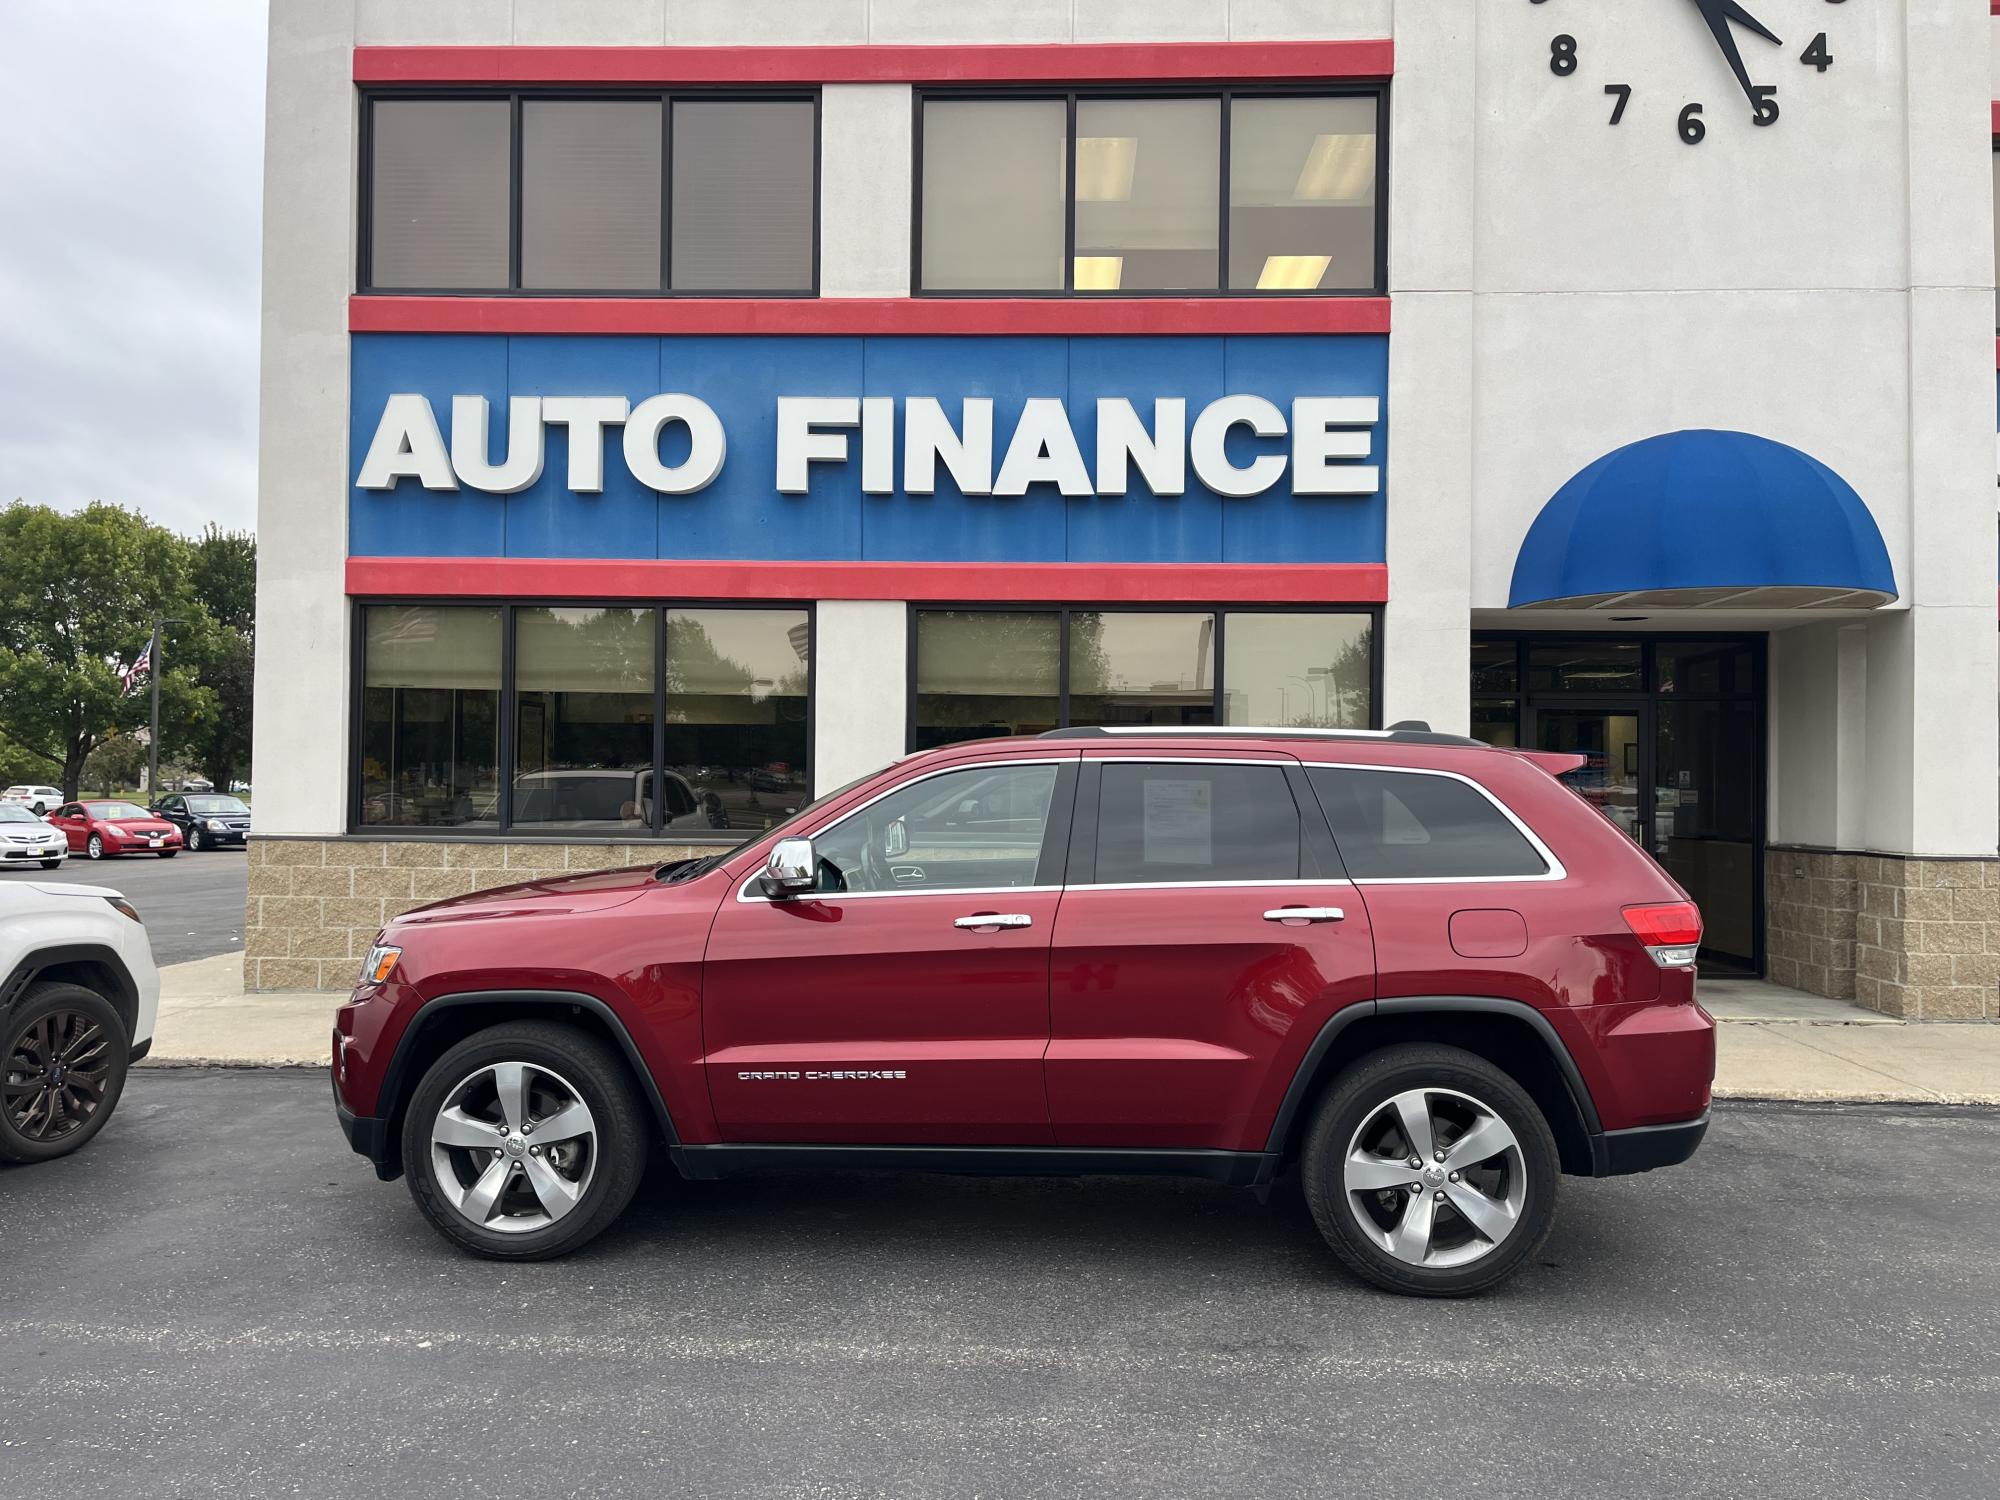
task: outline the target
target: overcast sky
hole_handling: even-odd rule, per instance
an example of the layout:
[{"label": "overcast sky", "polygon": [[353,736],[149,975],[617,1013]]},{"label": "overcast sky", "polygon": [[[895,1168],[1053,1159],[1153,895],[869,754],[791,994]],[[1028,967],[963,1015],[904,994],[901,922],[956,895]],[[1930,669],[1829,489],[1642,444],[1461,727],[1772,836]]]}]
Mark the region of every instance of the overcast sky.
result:
[{"label": "overcast sky", "polygon": [[73,510],[96,498],[119,503],[185,533],[213,520],[233,530],[254,526],[265,0],[0,0],[0,506],[17,497]]}]

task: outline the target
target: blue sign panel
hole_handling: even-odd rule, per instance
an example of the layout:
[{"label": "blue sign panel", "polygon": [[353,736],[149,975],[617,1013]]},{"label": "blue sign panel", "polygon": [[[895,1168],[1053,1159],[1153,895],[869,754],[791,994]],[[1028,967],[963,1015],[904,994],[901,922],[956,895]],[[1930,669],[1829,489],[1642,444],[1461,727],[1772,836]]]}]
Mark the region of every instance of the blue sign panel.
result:
[{"label": "blue sign panel", "polygon": [[352,338],[350,552],[356,556],[410,556],[1126,563],[1379,563],[1385,558],[1387,338],[1383,336],[1096,337],[649,337],[360,334]]}]

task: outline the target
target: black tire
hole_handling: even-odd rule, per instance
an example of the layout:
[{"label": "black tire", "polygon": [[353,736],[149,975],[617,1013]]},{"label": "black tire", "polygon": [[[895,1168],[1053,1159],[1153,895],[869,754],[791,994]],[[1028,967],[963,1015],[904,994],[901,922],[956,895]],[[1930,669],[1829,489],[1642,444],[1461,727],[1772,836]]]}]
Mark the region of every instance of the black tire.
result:
[{"label": "black tire", "polygon": [[[1412,1296],[1457,1297],[1482,1292],[1507,1278],[1537,1251],[1554,1223],[1560,1163],[1554,1138],[1538,1106],[1510,1075],[1474,1053],[1441,1044],[1411,1044],[1389,1047],[1355,1061],[1333,1080],[1315,1108],[1302,1153],[1302,1184],[1317,1228],[1343,1266],[1381,1289]],[[1399,1257],[1364,1231],[1358,1215],[1373,1211],[1388,1217],[1386,1194],[1406,1191],[1399,1187],[1349,1199],[1344,1174],[1348,1151],[1365,1125],[1373,1124],[1395,1096],[1415,1089],[1439,1090],[1439,1104],[1448,1111],[1460,1108],[1454,1094],[1482,1104],[1513,1133],[1526,1189],[1513,1224],[1495,1243],[1473,1232],[1471,1222],[1452,1208],[1435,1211],[1444,1236],[1461,1235],[1463,1246],[1476,1251],[1482,1239],[1491,1246],[1465,1265],[1424,1266]],[[1420,1178],[1437,1163],[1428,1159],[1411,1176]],[[1423,1190],[1459,1191],[1444,1184],[1431,1184]],[[1511,1164],[1499,1169],[1503,1183],[1515,1169]]]},{"label": "black tire", "polygon": [[86,844],[86,856],[93,861],[101,860],[107,857],[102,838],[99,834],[93,833],[88,836]]},{"label": "black tire", "polygon": [[48,870],[55,870],[60,869],[64,861],[60,859],[45,859],[40,862],[43,869]]},{"label": "black tire", "polygon": [[187,832],[186,845],[189,852],[201,852],[204,847],[202,830],[197,826],[191,826]]},{"label": "black tire", "polygon": [[[627,1206],[644,1174],[653,1125],[624,1060],[596,1038],[574,1027],[544,1022],[521,1022],[492,1027],[454,1046],[426,1071],[411,1099],[402,1124],[403,1160],[411,1196],[438,1232],[470,1252],[491,1259],[524,1261],[555,1258],[577,1249],[609,1227]],[[440,1183],[431,1143],[431,1125],[462,1083],[481,1069],[516,1061],[559,1076],[589,1108],[596,1128],[594,1165],[580,1199],[562,1218],[538,1228],[510,1232],[483,1228],[459,1211]]]},{"label": "black tire", "polygon": [[[78,985],[53,981],[36,984],[0,1018],[0,1162],[31,1163],[51,1160],[82,1148],[108,1121],[121,1095],[129,1064],[130,1038],[125,1022],[105,998]],[[59,1049],[67,1044],[77,1056],[98,1058],[98,1065],[58,1080],[53,1107],[69,1120],[86,1105],[88,1111],[78,1124],[56,1120],[52,1135],[43,1121],[53,1119],[46,1087],[25,1093],[43,1077],[40,1063],[51,1042]],[[92,1052],[87,1027],[97,1028],[102,1050]],[[87,1078],[98,1094],[94,1103],[88,1101],[89,1086],[78,1086],[76,1076]]]}]

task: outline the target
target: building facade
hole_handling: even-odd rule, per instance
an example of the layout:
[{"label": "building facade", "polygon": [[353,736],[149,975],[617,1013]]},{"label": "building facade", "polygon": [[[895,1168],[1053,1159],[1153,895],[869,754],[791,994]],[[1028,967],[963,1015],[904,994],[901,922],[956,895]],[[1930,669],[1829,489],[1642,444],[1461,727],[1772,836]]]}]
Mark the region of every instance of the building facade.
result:
[{"label": "building facade", "polygon": [[1754,0],[1748,22],[1696,0],[1641,6],[1506,0],[274,0],[269,73],[255,841],[245,950],[252,987],[342,986],[381,921],[409,905],[494,884],[736,842],[898,754],[957,739],[1091,723],[1381,727],[1400,720],[1588,757],[1574,782],[1698,897],[1711,962],[1921,1020],[2000,1015],[2000,685],[1990,453],[1993,20],[1962,0]]}]

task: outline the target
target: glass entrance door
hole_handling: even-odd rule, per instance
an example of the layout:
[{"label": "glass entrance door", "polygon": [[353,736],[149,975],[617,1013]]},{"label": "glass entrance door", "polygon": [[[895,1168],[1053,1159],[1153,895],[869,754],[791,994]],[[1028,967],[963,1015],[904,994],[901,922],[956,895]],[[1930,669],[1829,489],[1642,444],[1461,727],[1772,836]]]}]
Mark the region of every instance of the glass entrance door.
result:
[{"label": "glass entrance door", "polygon": [[1587,763],[1562,778],[1635,840],[1645,845],[1643,817],[1642,714],[1633,709],[1563,708],[1537,711],[1537,747],[1542,750],[1584,755]]}]

